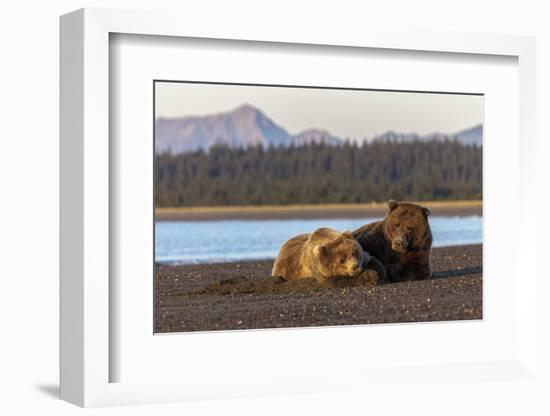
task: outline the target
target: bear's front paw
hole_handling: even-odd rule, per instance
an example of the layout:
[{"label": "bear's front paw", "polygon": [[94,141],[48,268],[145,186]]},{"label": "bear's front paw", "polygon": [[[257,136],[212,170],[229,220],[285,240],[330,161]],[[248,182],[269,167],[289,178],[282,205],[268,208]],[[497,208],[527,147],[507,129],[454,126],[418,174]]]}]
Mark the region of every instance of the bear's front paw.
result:
[{"label": "bear's front paw", "polygon": [[381,282],[380,277],[377,271],[373,270],[366,270],[361,273],[361,275],[357,277],[357,282],[359,286],[370,286],[377,285]]},{"label": "bear's front paw", "polygon": [[371,272],[375,272],[377,275],[377,283],[385,283],[387,279],[387,275],[385,267],[382,264],[376,257],[372,256],[371,256],[368,262],[365,266],[366,271]]}]

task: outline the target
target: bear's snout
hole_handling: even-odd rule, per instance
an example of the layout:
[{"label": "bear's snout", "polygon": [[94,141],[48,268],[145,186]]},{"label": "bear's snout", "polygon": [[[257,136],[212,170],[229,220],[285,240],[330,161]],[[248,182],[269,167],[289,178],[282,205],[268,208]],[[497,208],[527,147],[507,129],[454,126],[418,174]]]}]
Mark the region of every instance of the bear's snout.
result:
[{"label": "bear's snout", "polygon": [[348,273],[348,274],[352,276],[356,276],[362,273],[363,269],[363,265],[358,262],[354,262],[349,266]]},{"label": "bear's snout", "polygon": [[407,244],[406,240],[407,239],[402,236],[395,238],[392,241],[392,249],[397,252],[403,252],[407,250]]}]

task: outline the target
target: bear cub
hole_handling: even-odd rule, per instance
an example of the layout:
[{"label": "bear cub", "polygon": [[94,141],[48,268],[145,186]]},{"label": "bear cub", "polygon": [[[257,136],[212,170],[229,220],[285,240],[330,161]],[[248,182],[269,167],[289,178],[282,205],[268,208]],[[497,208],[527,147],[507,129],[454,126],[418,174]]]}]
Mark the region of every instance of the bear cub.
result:
[{"label": "bear cub", "polygon": [[298,235],[285,242],[281,248],[272,270],[272,277],[280,277],[286,280],[308,278],[313,278],[320,284],[327,284],[331,280],[341,278],[358,278],[366,269],[371,264],[377,276],[369,276],[369,281],[376,280],[381,280],[385,278],[384,268],[376,260],[363,250],[361,246],[349,231],[341,232],[328,228],[320,228],[312,233]]}]

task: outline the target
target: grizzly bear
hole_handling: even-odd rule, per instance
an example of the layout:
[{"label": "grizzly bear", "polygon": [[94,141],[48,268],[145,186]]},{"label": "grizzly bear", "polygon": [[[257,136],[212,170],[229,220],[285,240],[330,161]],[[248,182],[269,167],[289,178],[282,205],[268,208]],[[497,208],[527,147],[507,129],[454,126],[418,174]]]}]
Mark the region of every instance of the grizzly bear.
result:
[{"label": "grizzly bear", "polygon": [[384,219],[363,226],[353,232],[353,236],[357,239],[363,249],[372,255],[377,257],[385,267],[388,281],[395,282],[413,280],[419,280],[431,277],[430,256],[432,241],[432,235],[428,220],[430,209],[414,203],[390,200],[388,203],[389,211]]},{"label": "grizzly bear", "polygon": [[[272,277],[280,277],[287,280],[306,278],[313,278],[320,284],[327,284],[331,278],[354,278],[360,276],[368,265],[374,270],[375,279],[385,279],[385,271],[383,266],[375,259],[365,252],[349,231],[341,232],[328,228],[320,228],[312,233],[298,235],[285,242],[281,248],[272,270]],[[367,281],[372,281],[372,275],[369,276]]]}]

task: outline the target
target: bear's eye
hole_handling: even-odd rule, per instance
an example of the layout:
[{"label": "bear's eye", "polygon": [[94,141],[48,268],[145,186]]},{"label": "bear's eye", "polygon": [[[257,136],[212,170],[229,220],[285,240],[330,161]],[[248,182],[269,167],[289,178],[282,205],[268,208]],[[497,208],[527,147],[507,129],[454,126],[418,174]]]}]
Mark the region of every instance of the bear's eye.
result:
[{"label": "bear's eye", "polygon": [[400,223],[396,223],[393,225],[397,228],[400,227]]},{"label": "bear's eye", "polygon": [[340,259],[340,264],[344,264],[345,263],[345,259],[346,258],[342,257]]}]

